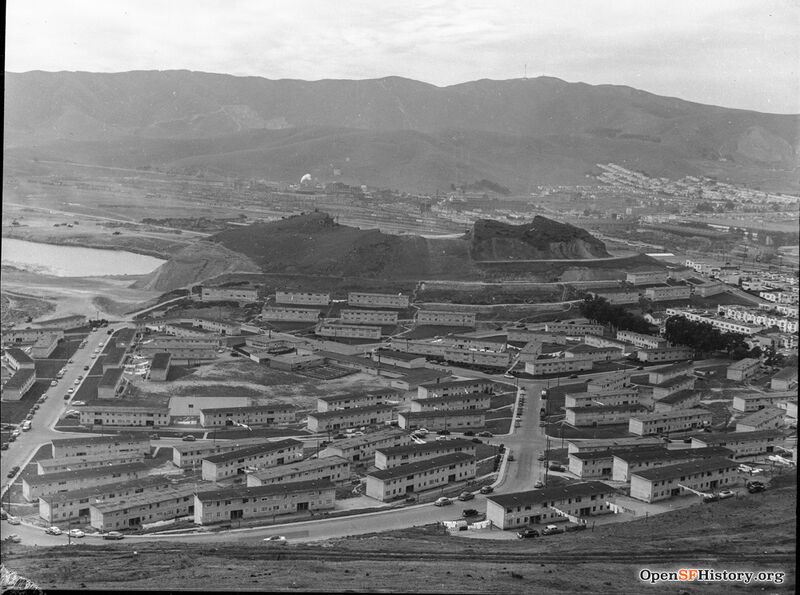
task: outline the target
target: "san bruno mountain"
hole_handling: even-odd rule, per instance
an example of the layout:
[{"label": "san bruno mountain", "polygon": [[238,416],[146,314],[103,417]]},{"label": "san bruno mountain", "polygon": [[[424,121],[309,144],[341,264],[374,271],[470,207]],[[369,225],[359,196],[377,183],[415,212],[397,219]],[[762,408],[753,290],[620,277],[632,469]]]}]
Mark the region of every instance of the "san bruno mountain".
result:
[{"label": "san bruno mountain", "polygon": [[538,185],[584,183],[598,163],[616,162],[654,176],[712,175],[788,191],[796,190],[800,116],[769,114],[699,104],[621,86],[570,83],[551,77],[497,81],[482,80],[444,87],[396,77],[367,80],[278,80],[184,71],[141,71],[117,73],[36,72],[6,73],[4,147],[9,158],[41,158],[189,173],[206,173],[276,180],[295,180],[307,172],[318,178],[417,191],[445,190],[453,183],[490,180],[517,193],[527,193]]}]

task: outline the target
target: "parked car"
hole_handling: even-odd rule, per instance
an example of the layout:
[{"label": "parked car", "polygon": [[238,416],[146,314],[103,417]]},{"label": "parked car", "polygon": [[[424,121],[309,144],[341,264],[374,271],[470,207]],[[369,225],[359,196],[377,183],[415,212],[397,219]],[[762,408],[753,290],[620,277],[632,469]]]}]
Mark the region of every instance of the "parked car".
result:
[{"label": "parked car", "polygon": [[473,438],[471,441],[474,443],[478,444],[482,444],[484,442],[480,439],[478,438]]},{"label": "parked car", "polygon": [[473,431],[469,430],[466,431],[462,433],[464,434],[462,435],[467,436],[474,436],[475,434]]},{"label": "parked car", "polygon": [[19,535],[15,534],[10,534],[6,539],[14,543],[21,543],[21,538]]},{"label": "parked car", "polygon": [[52,526],[45,529],[45,533],[51,535],[62,535],[62,533],[61,529],[55,526]]},{"label": "parked car", "polygon": [[9,443],[4,441],[0,447],[0,450],[7,450],[9,447]]},{"label": "parked car", "polygon": [[543,488],[544,487],[544,483],[540,480],[539,480],[535,482],[534,487],[537,489]]},{"label": "parked car", "polygon": [[571,379],[577,379],[578,377],[578,375],[577,374],[573,374],[568,377]]},{"label": "parked car", "polygon": [[12,525],[20,525],[21,521],[19,517],[9,515],[7,519],[7,522]]},{"label": "parked car", "polygon": [[117,531],[111,531],[103,534],[103,539],[108,540],[120,540],[124,538],[123,534]]},{"label": "parked car", "polygon": [[90,366],[87,365],[83,367],[84,371],[88,371],[90,370]]},{"label": "parked car", "polygon": [[10,469],[10,470],[7,475],[8,478],[11,478],[15,476],[19,472],[20,468],[19,466],[15,466]]},{"label": "parked car", "polygon": [[80,384],[81,380],[80,378],[76,378],[74,382],[74,386],[75,384],[76,386]]},{"label": "parked car", "polygon": [[444,497],[439,497],[434,503],[435,506],[444,506],[452,504],[452,500],[450,498]]},{"label": "parked car", "polygon": [[425,436],[431,432],[425,428],[420,428],[416,430],[416,433],[421,434],[419,435]]},{"label": "parked car", "polygon": [[445,436],[450,434],[451,433],[449,430],[443,429],[438,431],[437,430],[437,434],[441,436]]},{"label": "parked car", "polygon": [[566,468],[562,465],[558,463],[552,461],[549,465],[549,469],[552,471],[562,472],[566,471]]},{"label": "parked car", "polygon": [[8,519],[8,515],[5,509],[1,509],[0,507],[0,520],[6,520]]},{"label": "parked car", "polygon": [[541,453],[537,456],[537,460],[540,461],[544,461],[545,459],[546,458],[544,453]]},{"label": "parked car", "polygon": [[725,490],[721,490],[718,495],[720,500],[731,498],[736,496],[736,492],[732,490],[727,489]]},{"label": "parked car", "polygon": [[82,538],[86,535],[85,534],[82,530],[75,528],[77,529],[72,529],[68,531],[68,535],[73,538]]},{"label": "parked car", "polygon": [[70,395],[68,394],[66,395],[64,395],[64,400],[67,401],[70,399]]},{"label": "parked car", "polygon": [[273,535],[262,540],[266,545],[277,546],[283,546],[287,545],[287,537],[280,535]]},{"label": "parked car", "polygon": [[552,535],[562,533],[564,533],[564,529],[559,527],[555,525],[548,525],[541,531],[541,535],[545,536],[546,535]]},{"label": "parked car", "polygon": [[34,404],[33,406],[33,410],[36,411],[40,408],[39,404]]},{"label": "parked car", "polygon": [[515,460],[514,456],[513,454],[509,452],[507,460],[510,462]]},{"label": "parked car", "polygon": [[475,498],[475,496],[472,492],[465,491],[460,494],[459,493],[458,500],[461,501],[466,501],[471,500]]},{"label": "parked car", "polygon": [[527,528],[517,532],[517,537],[521,539],[539,537],[541,533],[535,529]]},{"label": "parked car", "polygon": [[482,432],[477,435],[480,437],[484,437],[489,438],[493,437],[493,434],[491,432],[485,431],[487,432]]},{"label": "parked car", "polygon": [[406,497],[405,498],[405,502],[408,503],[413,503],[417,502],[417,497],[411,495]]},{"label": "parked car", "polygon": [[149,437],[152,440],[157,440],[160,438],[158,434],[156,433],[152,434],[150,434]]},{"label": "parked car", "polygon": [[480,493],[483,494],[488,494],[493,492],[494,490],[492,486],[487,485],[480,488]]},{"label": "parked car", "polygon": [[708,494],[704,496],[702,501],[705,503],[709,503],[719,501],[719,498],[720,499],[718,494]]},{"label": "parked car", "polygon": [[183,441],[190,442],[196,441],[196,437],[192,435],[187,435],[182,438]]},{"label": "parked car", "polygon": [[462,516],[464,517],[468,517],[477,516],[479,513],[479,511],[475,509],[466,509],[462,511]]},{"label": "parked car", "polygon": [[50,386],[57,386],[58,383],[57,380],[52,380],[50,384]]},{"label": "parked car", "polygon": [[68,395],[72,395],[74,391],[74,388],[69,388],[67,391],[67,393]]},{"label": "parked car", "polygon": [[26,420],[28,421],[32,420],[34,415],[33,413],[30,413],[26,415]]},{"label": "parked car", "polygon": [[762,492],[766,490],[765,484],[759,481],[751,481],[746,484],[746,488],[749,493],[755,493]]}]

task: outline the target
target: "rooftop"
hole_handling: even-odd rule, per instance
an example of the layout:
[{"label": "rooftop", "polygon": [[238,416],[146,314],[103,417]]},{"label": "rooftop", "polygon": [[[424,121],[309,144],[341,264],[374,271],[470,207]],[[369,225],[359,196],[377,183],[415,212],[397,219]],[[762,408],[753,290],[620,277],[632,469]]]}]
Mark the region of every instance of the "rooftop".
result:
[{"label": "rooftop", "polygon": [[690,437],[706,444],[723,444],[752,441],[757,441],[771,439],[778,439],[783,437],[783,432],[778,429],[769,429],[767,430],[761,430],[741,432],[727,432],[705,433],[698,433]]},{"label": "rooftop", "polygon": [[426,419],[436,417],[475,417],[484,416],[489,409],[443,409],[437,410],[432,410],[415,412],[407,411],[398,413],[408,419]]},{"label": "rooftop", "polygon": [[100,497],[101,495],[114,494],[118,493],[127,489],[139,489],[146,490],[166,487],[171,484],[170,480],[163,476],[149,476],[132,480],[72,490],[41,495],[40,499],[50,504],[65,502],[95,497]]},{"label": "rooftop", "polygon": [[491,399],[492,395],[487,392],[473,392],[469,393],[460,393],[443,396],[424,398],[416,398],[411,401],[424,404],[453,403],[462,401],[465,399]]},{"label": "rooftop", "polygon": [[294,447],[298,447],[302,448],[303,442],[293,439],[285,439],[272,442],[267,442],[260,444],[209,456],[204,458],[204,460],[216,464],[224,463],[241,458],[246,458],[269,452],[277,451]]},{"label": "rooftop", "polygon": [[290,482],[286,483],[249,487],[240,486],[200,492],[196,493],[196,498],[202,502],[231,499],[265,497],[302,492],[316,491],[327,489],[335,489],[334,484],[328,480],[312,480],[310,481]]},{"label": "rooftop", "polygon": [[252,413],[275,411],[282,411],[293,410],[294,406],[290,404],[280,403],[271,403],[271,404],[236,407],[201,408],[201,412],[204,414],[212,414],[224,412],[239,413],[243,413],[254,412]]},{"label": "rooftop", "polygon": [[368,473],[366,477],[372,477],[384,481],[406,476],[420,473],[464,462],[474,461],[474,456],[463,452],[455,452],[446,455],[395,467],[383,470],[378,470]]},{"label": "rooftop", "polygon": [[379,404],[363,407],[354,407],[349,409],[345,409],[322,412],[312,412],[307,415],[318,420],[323,419],[334,419],[340,417],[358,416],[366,413],[377,412],[384,412],[392,409],[393,406],[388,404]]},{"label": "rooftop", "polygon": [[171,359],[171,354],[168,352],[160,352],[162,353],[157,353],[153,356],[150,369],[153,370],[163,370],[167,369]]},{"label": "rooftop", "polygon": [[98,385],[99,388],[116,387],[123,377],[124,372],[124,368],[111,368],[105,371]]},{"label": "rooftop", "polygon": [[165,502],[169,500],[185,498],[193,495],[196,491],[194,484],[186,484],[177,486],[171,486],[161,490],[144,493],[127,495],[120,498],[105,500],[90,505],[101,513],[114,511],[158,503]]},{"label": "rooftop", "polygon": [[771,420],[776,417],[784,415],[784,410],[776,407],[766,407],[764,408],[749,414],[737,420],[737,424],[746,424],[744,425],[756,424]]},{"label": "rooftop", "polygon": [[333,465],[349,464],[349,460],[336,456],[330,456],[308,459],[302,461],[260,470],[249,474],[261,480],[266,480],[278,478],[291,474],[307,472],[327,468]]},{"label": "rooftop", "polygon": [[366,445],[386,440],[395,437],[403,436],[408,437],[406,432],[396,427],[386,427],[373,432],[369,432],[361,436],[355,436],[338,440],[334,440],[329,446],[334,448],[345,449]]},{"label": "rooftop", "polygon": [[73,438],[57,439],[52,440],[53,446],[60,447],[106,444],[120,444],[124,442],[148,443],[149,445],[150,440],[149,436],[144,433],[125,433],[107,436],[90,436]]},{"label": "rooftop", "polygon": [[726,458],[722,457],[712,457],[714,458],[701,459],[660,467],[632,472],[631,476],[637,476],[649,481],[655,481],[671,479],[697,473],[716,470],[728,467],[736,467],[737,463]]},{"label": "rooftop", "polygon": [[83,478],[100,478],[122,473],[135,472],[142,474],[148,471],[149,467],[143,463],[136,462],[105,467],[65,471],[43,475],[29,476],[23,478],[24,482],[31,486],[43,485],[56,483],[63,480],[73,480]]},{"label": "rooftop", "polygon": [[5,350],[7,355],[14,359],[14,360],[20,364],[30,364],[35,362],[26,352],[19,348],[9,348]]},{"label": "rooftop", "polygon": [[24,387],[31,379],[35,379],[36,375],[35,370],[30,368],[21,368],[14,373],[6,382],[3,386],[3,389],[18,390]]},{"label": "rooftop", "polygon": [[700,459],[714,457],[729,457],[734,453],[731,450],[720,446],[710,446],[712,447],[694,448],[669,449],[652,449],[636,451],[615,456],[629,463],[639,463],[647,461],[664,461],[690,459]]},{"label": "rooftop", "polygon": [[644,414],[635,416],[635,419],[643,421],[653,421],[664,420],[697,415],[711,415],[708,410],[701,408],[690,408],[675,411]]},{"label": "rooftop", "polygon": [[331,395],[319,397],[316,400],[328,403],[333,403],[341,401],[351,400],[370,397],[381,396],[392,396],[398,394],[395,389],[387,388],[368,391],[349,393]]},{"label": "rooftop", "polygon": [[598,405],[571,408],[567,408],[579,413],[581,412],[588,413],[623,412],[633,412],[648,411],[645,406],[638,404],[623,404],[619,405]]},{"label": "rooftop", "polygon": [[83,406],[77,406],[76,408],[82,411],[110,409],[124,409],[165,412],[169,413],[169,406],[161,402],[155,401],[120,399],[97,399],[88,402]]},{"label": "rooftop", "polygon": [[614,456],[618,456],[622,457],[632,453],[648,451],[655,453],[666,451],[666,447],[655,445],[644,445],[637,447],[632,446],[620,447],[614,447],[607,449],[574,453],[570,453],[569,455],[585,461],[611,458]]},{"label": "rooftop", "polygon": [[690,399],[699,394],[698,391],[690,389],[684,389],[673,393],[672,393],[663,398],[660,399],[656,402],[660,403],[673,404],[682,402],[682,401]]},{"label": "rooftop", "polygon": [[614,494],[614,488],[602,482],[596,481],[589,481],[542,489],[490,496],[486,499],[506,508],[542,504],[553,501],[558,502],[571,498],[582,497],[600,494],[609,495]]},{"label": "rooftop", "polygon": [[388,457],[395,456],[401,456],[405,454],[418,453],[435,452],[439,450],[454,450],[468,448],[475,449],[477,445],[469,440],[459,439],[453,439],[451,440],[435,441],[427,442],[424,444],[413,444],[390,447],[379,448],[378,451]]},{"label": "rooftop", "polygon": [[448,380],[440,382],[428,382],[420,385],[428,389],[441,388],[452,388],[467,387],[482,386],[488,384],[492,384],[492,380],[482,379],[469,379],[465,380]]},{"label": "rooftop", "polygon": [[759,360],[754,358],[745,358],[738,361],[734,362],[728,366],[728,370],[743,370],[748,368],[759,364]]},{"label": "rooftop", "polygon": [[402,361],[410,362],[419,359],[425,359],[425,355],[421,354],[416,354],[386,349],[380,349],[375,353],[380,357],[387,357]]},{"label": "rooftop", "polygon": [[241,448],[245,448],[257,444],[269,442],[269,439],[265,437],[259,437],[255,438],[245,438],[234,440],[226,440],[218,439],[215,443],[211,441],[178,442],[171,445],[172,449],[180,453],[194,453],[213,452],[217,449],[228,448],[234,449]]}]

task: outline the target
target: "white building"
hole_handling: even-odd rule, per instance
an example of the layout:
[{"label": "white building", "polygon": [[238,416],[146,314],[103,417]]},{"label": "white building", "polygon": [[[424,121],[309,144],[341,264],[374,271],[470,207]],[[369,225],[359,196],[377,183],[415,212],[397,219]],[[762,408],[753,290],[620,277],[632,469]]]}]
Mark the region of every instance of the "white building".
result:
[{"label": "white building", "polygon": [[366,475],[366,495],[381,501],[387,501],[406,497],[410,494],[428,491],[452,483],[466,481],[474,479],[476,470],[475,458],[463,452],[457,452],[401,466],[371,472]]}]

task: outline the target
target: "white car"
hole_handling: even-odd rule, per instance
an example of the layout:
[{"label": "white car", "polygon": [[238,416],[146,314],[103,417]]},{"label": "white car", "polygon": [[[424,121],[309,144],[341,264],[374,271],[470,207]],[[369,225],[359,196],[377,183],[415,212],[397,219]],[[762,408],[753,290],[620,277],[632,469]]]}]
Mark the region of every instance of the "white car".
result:
[{"label": "white car", "polygon": [[71,394],[70,395],[74,393],[74,388],[70,388],[67,390],[67,394]]},{"label": "white car", "polygon": [[720,500],[734,497],[738,494],[734,491],[725,489],[727,490],[724,490],[720,491],[718,495]]},{"label": "white car", "polygon": [[434,503],[435,506],[444,506],[452,504],[452,500],[450,498],[444,497],[439,497]]},{"label": "white car", "polygon": [[13,516],[8,516],[7,521],[9,524],[14,525],[20,525],[21,521],[19,517]]},{"label": "white car", "polygon": [[75,379],[74,384],[75,385],[79,385],[81,381],[80,379]]},{"label": "white car", "polygon": [[82,538],[86,535],[85,534],[82,530],[78,529],[70,529],[68,533],[69,537],[76,538]]},{"label": "white car", "polygon": [[268,545],[286,545],[287,541],[286,537],[281,535],[274,535],[261,540]]},{"label": "white car", "polygon": [[75,406],[82,406],[86,404],[85,402],[77,400],[73,401],[72,400],[72,405]]},{"label": "white car", "polygon": [[46,529],[45,528],[45,533],[51,535],[62,535],[62,533],[61,529],[55,526],[52,526]]}]

